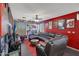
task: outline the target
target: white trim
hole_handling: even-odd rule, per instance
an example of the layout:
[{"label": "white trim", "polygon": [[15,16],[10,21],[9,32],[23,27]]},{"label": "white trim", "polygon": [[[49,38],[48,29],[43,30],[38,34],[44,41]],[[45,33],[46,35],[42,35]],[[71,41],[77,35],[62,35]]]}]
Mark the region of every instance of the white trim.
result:
[{"label": "white trim", "polygon": [[66,47],[69,48],[75,51],[79,52],[79,49],[73,48],[69,46]]}]

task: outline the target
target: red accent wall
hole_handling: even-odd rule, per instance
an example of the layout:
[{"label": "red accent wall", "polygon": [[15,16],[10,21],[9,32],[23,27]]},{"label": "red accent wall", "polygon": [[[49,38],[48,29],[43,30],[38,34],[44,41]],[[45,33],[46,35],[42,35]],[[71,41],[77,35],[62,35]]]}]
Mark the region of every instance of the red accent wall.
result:
[{"label": "red accent wall", "polygon": [[[67,35],[68,37],[68,46],[78,49],[79,49],[79,21],[78,21],[76,16],[77,14],[78,13],[79,13],[79,12],[74,12],[69,14],[68,14],[54,18],[44,21],[44,23],[48,23],[50,21],[54,21],[62,19],[68,20],[66,19],[75,19],[75,27],[71,29],[67,28],[66,28],[63,30],[61,30],[57,28],[48,29],[48,27],[45,27],[45,32],[55,33]],[[75,32],[75,34],[74,34],[71,32]],[[67,32],[70,31],[71,33],[69,33]]]}]

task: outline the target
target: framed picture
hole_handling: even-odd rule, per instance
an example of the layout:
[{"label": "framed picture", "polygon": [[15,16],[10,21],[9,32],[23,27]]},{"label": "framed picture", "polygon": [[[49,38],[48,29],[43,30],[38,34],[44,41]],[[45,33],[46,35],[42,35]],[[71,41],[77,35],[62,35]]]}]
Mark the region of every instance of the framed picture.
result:
[{"label": "framed picture", "polygon": [[51,20],[48,24],[48,28],[51,29],[52,29],[52,22]]},{"label": "framed picture", "polygon": [[57,25],[58,21],[54,21],[52,25],[52,28],[57,28]]},{"label": "framed picture", "polygon": [[79,20],[79,13],[77,13],[77,20]]},{"label": "framed picture", "polygon": [[47,30],[48,26],[48,23],[45,23],[45,27]]},{"label": "framed picture", "polygon": [[65,20],[63,18],[62,20],[58,20],[58,26],[57,24],[58,29],[64,29],[65,27]]},{"label": "framed picture", "polygon": [[75,19],[70,19],[66,21],[67,27],[68,28],[74,28],[75,24]]}]

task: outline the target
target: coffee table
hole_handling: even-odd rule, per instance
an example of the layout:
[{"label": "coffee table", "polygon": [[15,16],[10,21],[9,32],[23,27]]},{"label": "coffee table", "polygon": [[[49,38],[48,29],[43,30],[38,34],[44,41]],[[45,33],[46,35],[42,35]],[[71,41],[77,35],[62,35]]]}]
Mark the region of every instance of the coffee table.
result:
[{"label": "coffee table", "polygon": [[31,44],[36,46],[38,44],[39,40],[37,39],[33,39],[29,42],[31,42]]}]

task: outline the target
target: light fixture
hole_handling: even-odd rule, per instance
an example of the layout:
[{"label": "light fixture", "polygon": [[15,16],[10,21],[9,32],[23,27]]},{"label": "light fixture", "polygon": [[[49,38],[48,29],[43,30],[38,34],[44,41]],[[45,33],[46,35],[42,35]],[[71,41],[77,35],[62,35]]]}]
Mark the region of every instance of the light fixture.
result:
[{"label": "light fixture", "polygon": [[36,22],[40,22],[40,20],[33,20]]},{"label": "light fixture", "polygon": [[35,20],[33,21],[38,22],[42,20],[42,18],[39,18],[38,14],[35,15]]},{"label": "light fixture", "polygon": [[25,19],[27,17],[21,17]]}]

